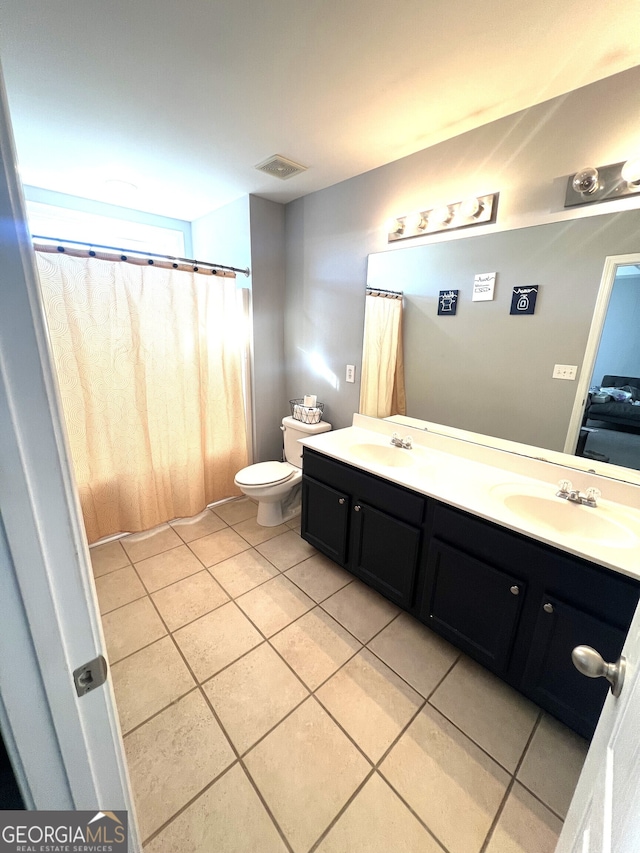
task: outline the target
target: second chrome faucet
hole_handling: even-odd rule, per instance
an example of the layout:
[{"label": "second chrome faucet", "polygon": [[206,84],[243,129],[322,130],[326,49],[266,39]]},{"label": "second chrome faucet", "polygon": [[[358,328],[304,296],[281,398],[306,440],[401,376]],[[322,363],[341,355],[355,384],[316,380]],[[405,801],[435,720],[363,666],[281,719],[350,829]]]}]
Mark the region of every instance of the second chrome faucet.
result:
[{"label": "second chrome faucet", "polygon": [[595,487],[589,487],[584,494],[574,488],[570,480],[562,480],[558,482],[559,488],[556,495],[571,502],[593,507],[597,507],[597,501],[601,496],[601,491]]}]

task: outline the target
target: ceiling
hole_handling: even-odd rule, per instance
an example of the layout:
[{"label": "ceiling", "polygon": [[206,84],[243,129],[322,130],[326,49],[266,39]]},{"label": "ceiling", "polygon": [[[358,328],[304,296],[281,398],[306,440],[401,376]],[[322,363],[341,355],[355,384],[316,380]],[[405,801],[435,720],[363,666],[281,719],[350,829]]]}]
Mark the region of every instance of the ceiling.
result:
[{"label": "ceiling", "polygon": [[[532,105],[640,64],[640,0],[565,0],[561,4],[540,0],[321,0],[0,0],[0,48],[23,183],[190,221],[249,192],[283,203],[336,183]],[[309,167],[307,172],[285,181],[257,172],[254,165],[277,153]],[[113,180],[137,185],[130,192]]]}]

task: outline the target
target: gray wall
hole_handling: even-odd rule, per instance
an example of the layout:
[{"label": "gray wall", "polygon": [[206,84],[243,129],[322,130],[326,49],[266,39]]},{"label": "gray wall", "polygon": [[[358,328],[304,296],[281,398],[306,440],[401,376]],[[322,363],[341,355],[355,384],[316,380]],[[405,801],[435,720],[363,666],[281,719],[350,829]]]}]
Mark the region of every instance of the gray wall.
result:
[{"label": "gray wall", "polygon": [[617,375],[635,377],[640,377],[640,276],[618,275],[615,280],[608,307],[591,384],[600,384],[604,375]]},{"label": "gray wall", "polygon": [[[396,252],[385,252],[369,255],[368,282],[380,288],[391,282],[405,293],[404,331],[407,414],[450,426],[561,451],[564,445],[576,392],[576,382],[552,379],[553,364],[576,364],[575,353],[584,351],[606,256],[640,250],[640,209],[478,236]],[[513,287],[539,286],[534,315],[510,316]],[[497,272],[494,301],[472,302],[475,273]],[[437,316],[438,292],[451,289],[460,291],[456,316]],[[632,345],[637,351],[637,337],[631,334]]]},{"label": "gray wall", "polygon": [[289,413],[284,382],[284,312],[285,308],[284,263],[284,205],[251,196],[243,197],[193,222],[192,229],[194,252],[196,257],[231,266],[251,268],[251,276],[247,279],[239,274],[237,280],[238,286],[251,288],[251,296],[253,335],[252,370],[253,398],[253,429],[254,461],[263,461],[281,458],[282,449],[281,418]]},{"label": "gray wall", "polygon": [[[388,249],[386,222],[389,217],[489,192],[500,191],[498,224],[479,228],[482,234],[639,207],[640,198],[563,211],[566,177],[587,163],[598,165],[621,161],[638,154],[637,116],[640,110],[640,68],[636,68],[493,123],[291,203],[286,208],[287,293],[286,302],[285,351],[287,395],[314,393],[326,403],[325,417],[337,427],[349,425],[358,405],[367,254]],[[563,321],[572,328],[571,347],[553,349],[552,360],[563,351],[563,363],[581,364],[589,324],[584,312],[580,319],[568,314]],[[416,238],[411,246],[467,238],[464,230],[439,238]],[[344,384],[345,364],[357,364],[357,384]],[[495,352],[503,352],[504,341],[487,338],[486,346]],[[407,244],[395,243],[393,251],[402,251]],[[534,398],[541,389],[532,386],[531,394]],[[539,347],[548,345],[542,335]]]}]

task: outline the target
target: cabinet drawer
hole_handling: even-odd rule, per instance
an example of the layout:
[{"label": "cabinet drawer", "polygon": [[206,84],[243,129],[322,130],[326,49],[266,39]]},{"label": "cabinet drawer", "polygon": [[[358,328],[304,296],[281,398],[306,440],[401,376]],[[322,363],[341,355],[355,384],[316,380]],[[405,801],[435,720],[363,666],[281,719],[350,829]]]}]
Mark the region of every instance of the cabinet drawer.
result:
[{"label": "cabinet drawer", "polygon": [[373,475],[316,453],[305,448],[303,456],[303,473],[334,488],[350,494],[355,498],[362,498],[367,504],[408,523],[418,526],[422,524],[424,514],[425,498]]},{"label": "cabinet drawer", "polygon": [[501,571],[437,540],[432,540],[428,560],[426,593],[422,618],[434,629],[496,673],[505,673],[508,667],[521,608],[527,592],[526,582],[515,575]]}]

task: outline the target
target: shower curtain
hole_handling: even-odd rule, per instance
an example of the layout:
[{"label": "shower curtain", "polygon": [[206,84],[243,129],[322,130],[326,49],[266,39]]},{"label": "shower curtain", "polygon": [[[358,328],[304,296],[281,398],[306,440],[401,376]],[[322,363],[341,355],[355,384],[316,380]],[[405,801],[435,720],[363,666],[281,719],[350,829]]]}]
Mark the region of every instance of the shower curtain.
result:
[{"label": "shower curtain", "polygon": [[402,298],[375,292],[365,294],[365,317],[359,412],[362,414],[381,418],[396,414],[406,414],[406,406],[404,376],[402,331]]},{"label": "shower curtain", "polygon": [[53,355],[88,542],[116,533],[141,531],[177,517],[192,517],[209,503],[239,493],[233,482],[236,471],[248,464],[243,378],[246,336],[245,315],[234,278],[220,278],[178,270],[36,252]]}]

